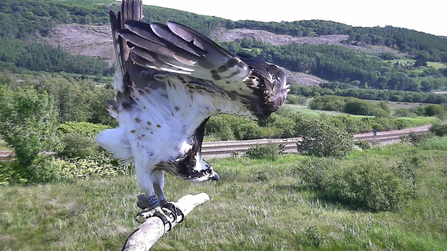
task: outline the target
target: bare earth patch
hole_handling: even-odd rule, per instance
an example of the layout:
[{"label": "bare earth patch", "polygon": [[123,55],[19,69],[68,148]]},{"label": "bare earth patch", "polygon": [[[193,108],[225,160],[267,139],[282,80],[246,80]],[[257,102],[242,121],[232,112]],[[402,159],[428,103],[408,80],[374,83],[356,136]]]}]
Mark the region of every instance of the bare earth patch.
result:
[{"label": "bare earth patch", "polygon": [[72,24],[70,25],[60,25],[53,28],[52,33],[49,37],[42,39],[55,46],[60,46],[75,55],[84,55],[84,56],[100,58],[104,59],[111,65],[115,59],[112,42],[111,29],[109,25],[88,25]]},{"label": "bare earth patch", "polygon": [[[108,62],[111,67],[115,59],[113,49],[111,33],[111,28],[107,25],[91,25],[72,24],[68,25],[60,25],[53,28],[52,34],[48,37],[41,39],[55,46],[59,46],[76,55],[82,55],[90,57],[102,58]],[[295,43],[302,44],[331,44],[343,46],[360,51],[377,52],[393,51],[387,47],[373,46],[354,46],[341,43],[348,38],[348,35],[331,35],[316,37],[294,37],[287,35],[279,35],[266,31],[261,30],[239,29],[229,30],[223,29],[219,29],[212,34],[212,38],[220,42],[233,41],[238,38],[248,38],[253,39],[274,45],[283,45]],[[309,74],[298,72],[293,72],[284,69],[287,75],[287,78],[294,82],[304,85],[317,85],[325,81]]]}]

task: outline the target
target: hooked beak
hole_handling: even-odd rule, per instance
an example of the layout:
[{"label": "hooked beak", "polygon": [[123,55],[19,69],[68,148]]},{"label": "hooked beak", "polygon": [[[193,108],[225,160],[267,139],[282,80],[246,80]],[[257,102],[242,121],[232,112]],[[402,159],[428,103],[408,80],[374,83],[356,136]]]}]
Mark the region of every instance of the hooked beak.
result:
[{"label": "hooked beak", "polygon": [[213,180],[218,181],[219,179],[219,175],[215,172],[213,171],[210,177],[210,180]]}]

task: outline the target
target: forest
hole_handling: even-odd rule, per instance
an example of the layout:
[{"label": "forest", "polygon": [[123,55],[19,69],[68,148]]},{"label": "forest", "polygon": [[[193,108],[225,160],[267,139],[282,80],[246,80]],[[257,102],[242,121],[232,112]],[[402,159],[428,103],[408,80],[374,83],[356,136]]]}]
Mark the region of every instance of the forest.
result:
[{"label": "forest", "polygon": [[[144,9],[145,21],[164,23],[169,20],[178,22],[194,28],[206,35],[210,35],[218,29],[232,29],[239,28],[264,30],[278,34],[285,34],[299,37],[341,34],[350,36],[344,43],[350,45],[381,45],[394,49],[396,52],[371,53],[361,52],[337,45],[292,44],[279,46],[265,44],[260,41],[245,38],[221,44],[233,53],[245,53],[265,59],[293,71],[304,72],[317,76],[331,82],[337,81],[351,84],[354,88],[367,89],[379,89],[429,92],[433,90],[447,90],[447,66],[442,62],[447,63],[447,39],[412,30],[388,26],[364,28],[351,26],[330,21],[312,20],[289,22],[261,22],[245,20],[235,21],[153,6],[148,6]],[[7,0],[0,3],[0,20],[3,24],[3,28],[0,32],[0,69],[19,73],[27,70],[36,71],[63,72],[80,74],[110,76],[113,70],[101,59],[70,55],[61,48],[56,48],[42,43],[38,38],[48,36],[55,25],[76,23],[85,24],[104,24],[108,23],[106,3],[89,4],[79,1],[68,2],[60,1]],[[428,62],[439,62],[438,66],[431,66]]]}]

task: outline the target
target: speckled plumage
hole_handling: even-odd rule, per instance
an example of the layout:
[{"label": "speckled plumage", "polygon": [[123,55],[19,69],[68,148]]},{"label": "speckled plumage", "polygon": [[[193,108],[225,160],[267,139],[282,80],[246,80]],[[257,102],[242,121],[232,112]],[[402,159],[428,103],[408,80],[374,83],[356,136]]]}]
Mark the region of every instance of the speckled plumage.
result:
[{"label": "speckled plumage", "polygon": [[209,164],[204,161],[200,154],[206,122],[210,116],[221,113],[235,114],[254,119],[264,119],[279,108],[285,101],[288,90],[284,73],[276,66],[257,59],[241,55],[237,56],[231,54],[206,37],[191,29],[171,21],[165,25],[154,23],[148,24],[141,22],[142,16],[141,0],[128,0],[123,2],[121,10],[117,15],[111,10],[110,17],[115,49],[117,58],[114,85],[117,97],[108,104],[109,113],[119,121],[119,128],[106,130],[97,136],[97,140],[101,146],[118,158],[126,162],[135,162],[138,186],[149,196],[163,196],[164,171],[182,179],[200,182],[218,177]]}]

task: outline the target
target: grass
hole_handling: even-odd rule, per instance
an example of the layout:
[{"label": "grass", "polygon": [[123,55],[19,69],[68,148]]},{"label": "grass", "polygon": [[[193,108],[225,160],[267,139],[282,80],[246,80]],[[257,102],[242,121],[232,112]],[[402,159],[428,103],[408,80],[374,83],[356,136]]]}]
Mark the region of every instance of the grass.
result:
[{"label": "grass", "polygon": [[447,64],[442,62],[427,62],[427,65],[432,67],[436,69],[443,68],[447,68]]},{"label": "grass", "polygon": [[304,113],[304,114],[317,115],[323,114],[328,115],[348,115],[353,117],[357,117],[361,118],[366,117],[373,117],[371,116],[357,115],[353,115],[341,112],[335,111],[315,110],[310,109],[307,105],[300,105],[290,104],[286,104],[283,106],[290,108],[292,111]]},{"label": "grass", "polygon": [[368,100],[366,100],[376,104],[378,104],[383,102],[387,104],[391,111],[394,111],[398,109],[407,109],[416,108],[419,106],[425,106],[429,104],[425,103],[409,102],[404,102],[386,101]]},{"label": "grass", "polygon": [[[210,182],[195,184],[178,180],[167,174],[165,193],[168,198],[175,201],[186,194],[208,193],[212,200],[197,208],[183,222],[154,246],[152,250],[447,250],[447,170],[445,166],[447,162],[447,138],[438,138],[435,142],[429,141],[420,147],[398,144],[382,147],[375,147],[368,151],[357,151],[340,163],[347,166],[363,158],[371,158],[392,164],[399,163],[404,157],[417,156],[423,160],[422,167],[417,169],[419,196],[397,212],[371,212],[353,209],[336,202],[324,201],[315,191],[307,189],[294,170],[298,162],[307,157],[292,154],[282,156],[275,162],[264,160],[252,160],[245,158],[214,159],[210,161],[221,177],[219,183]],[[9,186],[0,188],[0,250],[119,250],[126,238],[139,225],[132,219],[138,211],[135,203],[138,192],[134,175],[105,178],[95,178],[67,183],[49,184],[25,187]]]},{"label": "grass", "polygon": [[10,151],[11,149],[7,144],[5,141],[0,138],[0,151]]}]

